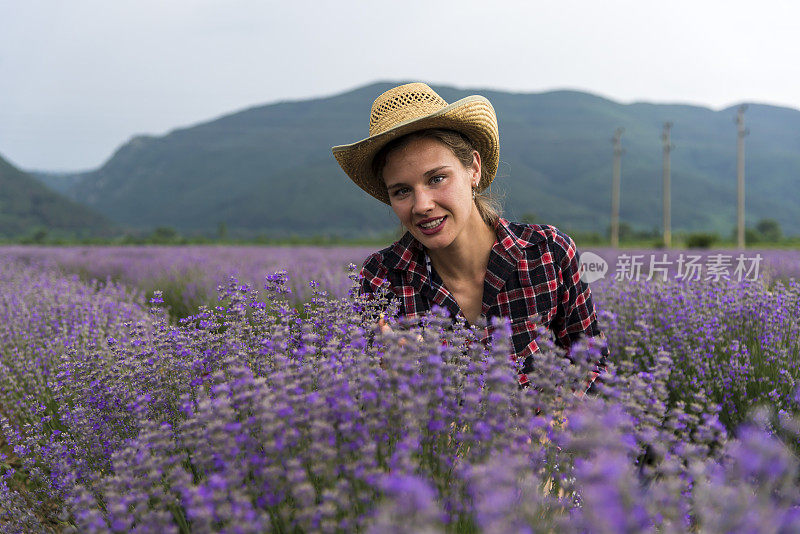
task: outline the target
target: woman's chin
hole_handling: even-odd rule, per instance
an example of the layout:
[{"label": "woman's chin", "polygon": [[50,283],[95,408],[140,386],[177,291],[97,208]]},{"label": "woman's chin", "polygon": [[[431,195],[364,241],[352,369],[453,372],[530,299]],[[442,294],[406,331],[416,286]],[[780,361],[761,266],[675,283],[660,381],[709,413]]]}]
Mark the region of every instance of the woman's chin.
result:
[{"label": "woman's chin", "polygon": [[452,243],[453,239],[449,236],[443,233],[432,235],[426,235],[419,232],[413,232],[418,241],[428,249],[435,250],[447,248]]}]

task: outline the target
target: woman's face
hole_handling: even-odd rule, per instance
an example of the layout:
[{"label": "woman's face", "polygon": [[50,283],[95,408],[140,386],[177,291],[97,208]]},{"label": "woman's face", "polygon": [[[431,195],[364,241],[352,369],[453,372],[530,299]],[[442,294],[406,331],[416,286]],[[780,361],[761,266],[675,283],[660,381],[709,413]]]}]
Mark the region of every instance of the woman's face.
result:
[{"label": "woman's face", "polygon": [[467,238],[465,228],[479,216],[472,200],[472,186],[478,183],[480,176],[480,154],[474,150],[472,164],[466,167],[458,160],[450,148],[435,139],[424,138],[413,140],[404,146],[389,153],[382,173],[393,210],[404,227],[428,249],[444,249],[458,240]]}]

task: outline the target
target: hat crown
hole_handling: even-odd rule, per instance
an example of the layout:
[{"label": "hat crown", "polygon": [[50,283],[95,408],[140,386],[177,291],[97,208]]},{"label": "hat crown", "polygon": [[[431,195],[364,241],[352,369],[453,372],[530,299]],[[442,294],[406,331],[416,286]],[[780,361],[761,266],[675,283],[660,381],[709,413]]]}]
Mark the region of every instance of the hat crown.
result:
[{"label": "hat crown", "polygon": [[406,121],[429,115],[447,106],[447,102],[442,98],[425,83],[409,83],[391,89],[378,96],[373,103],[370,116],[369,132],[370,136],[376,135],[388,130]]}]

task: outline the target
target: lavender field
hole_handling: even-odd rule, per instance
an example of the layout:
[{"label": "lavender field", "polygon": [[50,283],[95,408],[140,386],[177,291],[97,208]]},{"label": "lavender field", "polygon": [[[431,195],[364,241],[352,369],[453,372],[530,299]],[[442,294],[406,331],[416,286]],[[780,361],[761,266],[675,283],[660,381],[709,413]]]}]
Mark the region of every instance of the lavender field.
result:
[{"label": "lavender field", "polygon": [[[70,274],[76,274],[83,280],[112,281],[142,291],[149,298],[154,290],[160,290],[167,305],[179,317],[190,315],[202,304],[212,305],[216,300],[218,285],[227,283],[229,276],[255,287],[260,287],[266,274],[285,269],[290,277],[287,285],[292,291],[291,302],[300,304],[308,299],[311,292],[308,282],[312,280],[333,297],[344,297],[350,288],[347,272],[348,263],[359,265],[375,248],[363,247],[329,247],[177,246],[81,247],[0,246],[0,258],[53,267]],[[709,275],[710,257],[721,256],[719,264],[728,263],[727,268],[720,270],[731,280],[746,278],[736,273],[738,251],[729,250],[697,251],[618,250],[607,248],[587,248],[580,251],[595,254],[606,261],[608,268],[605,279],[628,280],[647,277],[650,269],[668,269],[670,279],[681,278],[677,272],[679,263],[703,280]],[[745,254],[744,268],[752,268],[753,258],[760,257],[754,277],[766,281],[800,279],[800,250],[748,250]]]},{"label": "lavender field", "polygon": [[109,280],[140,290],[150,296],[154,290],[160,290],[167,304],[177,316],[185,316],[194,312],[200,304],[213,304],[217,298],[217,286],[226,284],[230,276],[236,276],[241,282],[260,287],[266,274],[285,269],[292,274],[288,286],[292,291],[294,303],[300,303],[310,296],[309,281],[314,281],[334,296],[344,296],[348,291],[347,266],[351,263],[360,264],[373,249],[366,248],[324,247],[177,246],[93,247],[17,247],[0,247],[0,256],[6,259],[16,259],[25,263],[44,264],[78,276],[83,280]]},{"label": "lavender field", "polygon": [[611,360],[597,395],[580,398],[571,394],[584,380],[598,347],[580,346],[573,365],[542,335],[532,388],[518,389],[508,339],[509,325],[497,322],[491,348],[469,342],[477,333],[434,314],[421,325],[395,325],[392,333],[377,333],[368,318],[381,303],[353,297],[345,265],[362,261],[367,249],[161,248],[84,249],[8,247],[0,249],[0,413],[5,444],[0,462],[0,531],[18,532],[800,532],[800,284],[800,251],[748,251],[737,261],[738,251],[683,252],[589,250],[605,262],[606,273],[592,282],[601,324],[608,338]]}]

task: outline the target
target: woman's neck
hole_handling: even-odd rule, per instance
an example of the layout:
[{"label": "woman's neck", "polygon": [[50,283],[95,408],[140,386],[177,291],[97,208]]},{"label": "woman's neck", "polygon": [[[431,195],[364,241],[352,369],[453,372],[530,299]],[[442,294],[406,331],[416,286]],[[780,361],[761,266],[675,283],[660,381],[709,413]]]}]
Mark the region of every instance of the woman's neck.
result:
[{"label": "woman's neck", "polygon": [[486,271],[491,250],[497,238],[493,229],[485,223],[475,209],[466,228],[447,248],[435,250],[428,250],[431,262],[441,276],[452,279],[478,279],[483,280]]}]

